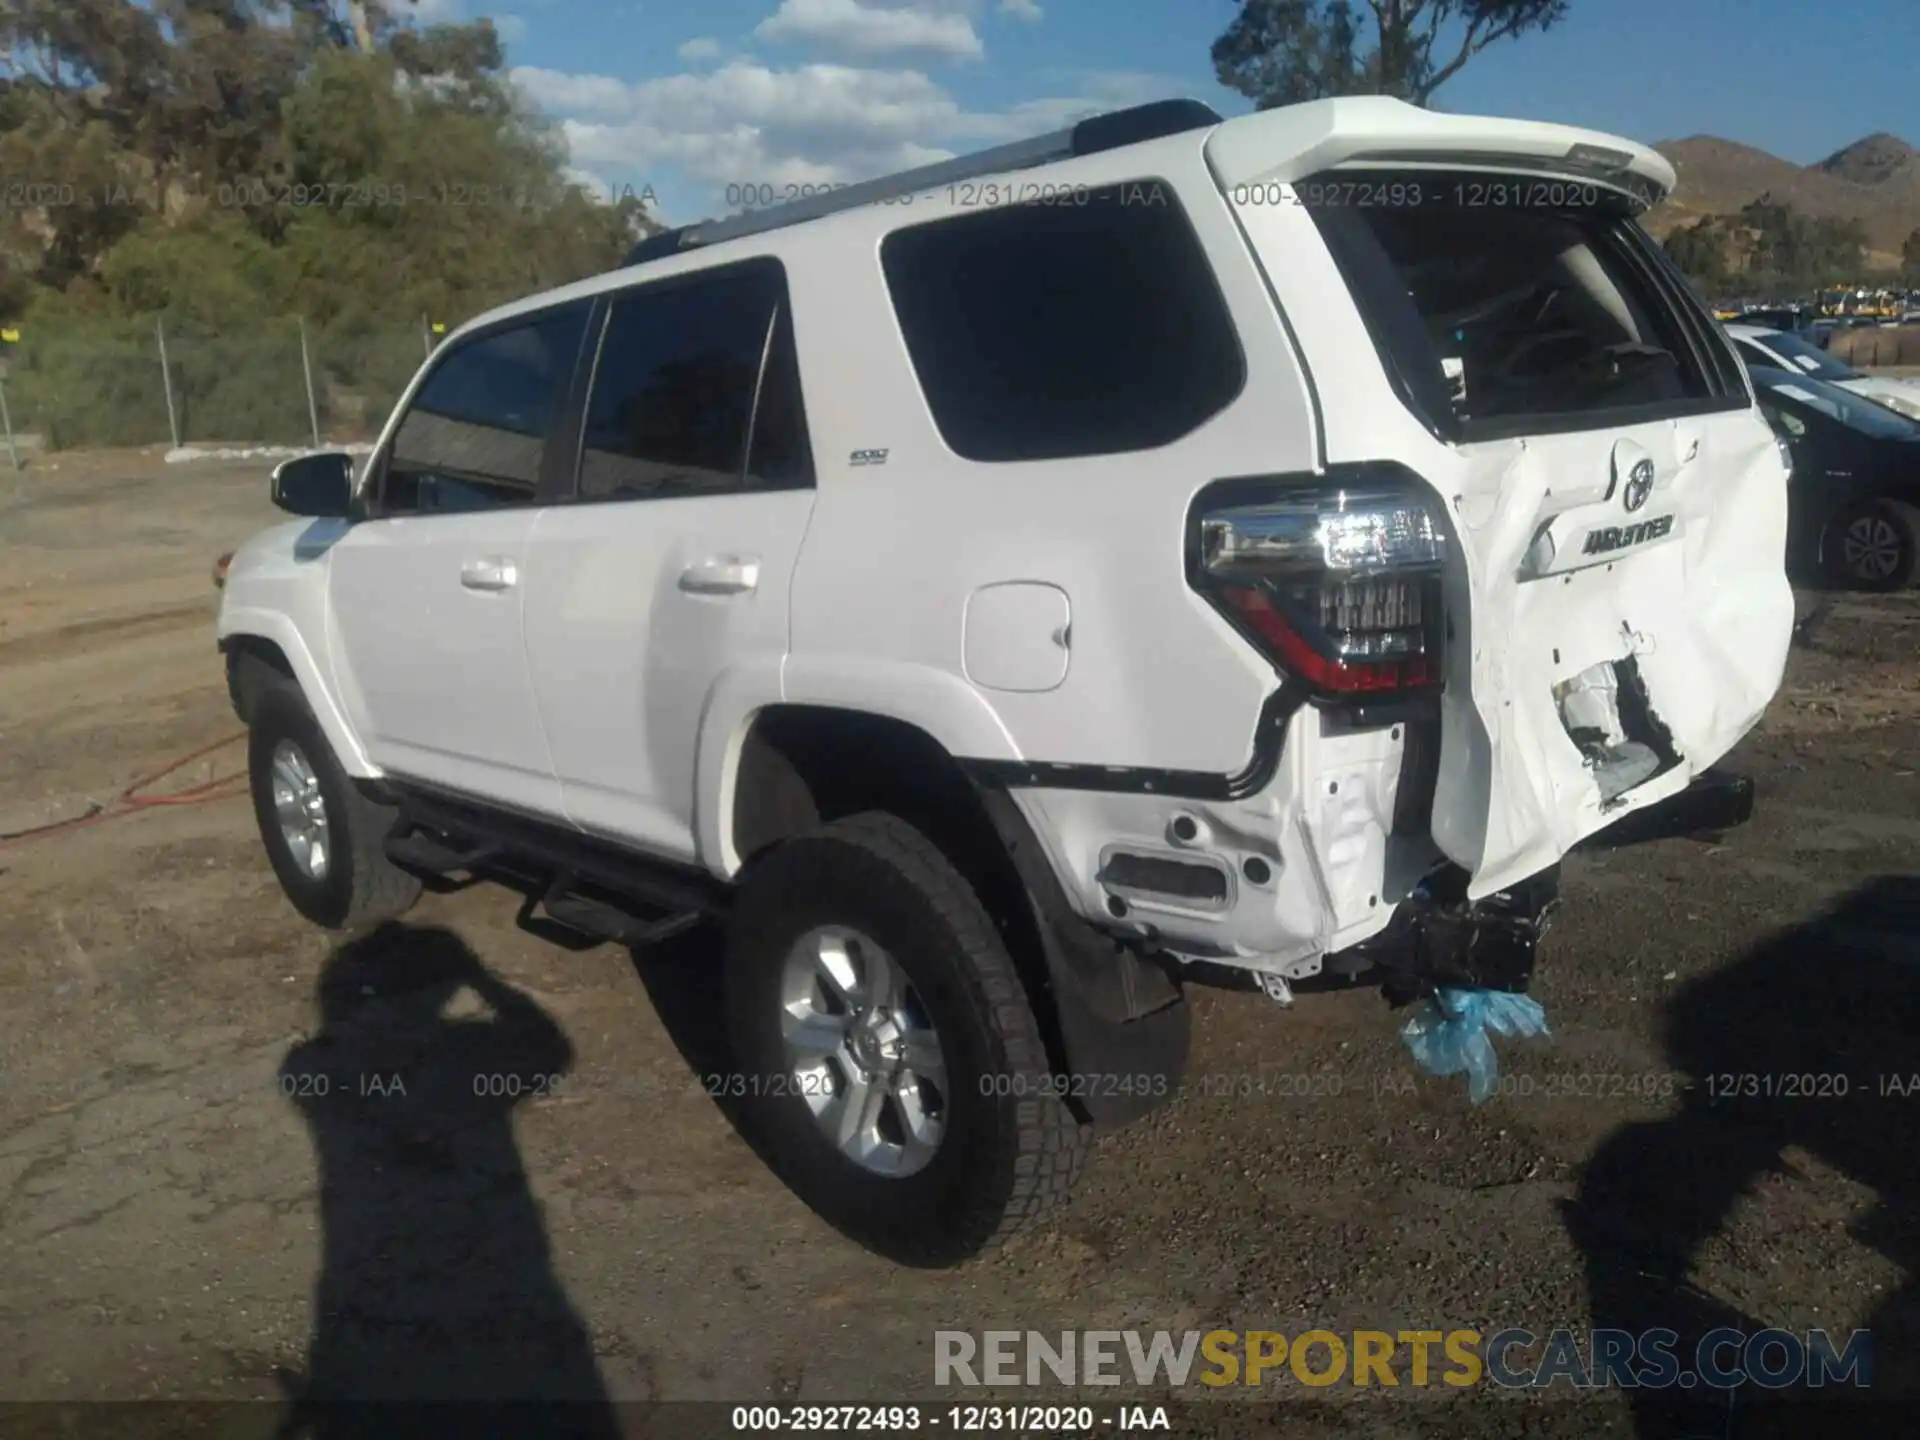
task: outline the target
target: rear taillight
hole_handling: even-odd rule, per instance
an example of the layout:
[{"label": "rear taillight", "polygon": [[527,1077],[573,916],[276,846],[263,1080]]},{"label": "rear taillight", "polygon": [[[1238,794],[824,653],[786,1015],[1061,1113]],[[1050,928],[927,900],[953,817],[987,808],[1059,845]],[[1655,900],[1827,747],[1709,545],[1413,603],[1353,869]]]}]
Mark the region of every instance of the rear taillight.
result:
[{"label": "rear taillight", "polygon": [[1423,489],[1414,482],[1372,474],[1349,481],[1280,481],[1256,497],[1246,494],[1247,482],[1234,482],[1235,500],[1209,506],[1204,495],[1198,515],[1192,582],[1221,612],[1283,669],[1296,674],[1326,695],[1356,696],[1438,687],[1445,633],[1441,584],[1446,554],[1446,534]]}]

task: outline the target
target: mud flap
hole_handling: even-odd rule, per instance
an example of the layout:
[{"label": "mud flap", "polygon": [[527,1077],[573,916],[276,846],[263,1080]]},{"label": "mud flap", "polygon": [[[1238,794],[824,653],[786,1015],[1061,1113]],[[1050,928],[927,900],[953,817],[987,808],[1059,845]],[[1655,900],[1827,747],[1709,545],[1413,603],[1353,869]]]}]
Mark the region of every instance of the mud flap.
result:
[{"label": "mud flap", "polygon": [[1031,904],[1045,954],[1047,994],[1034,997],[1048,1035],[1068,1105],[1082,1121],[1117,1129],[1140,1119],[1172,1097],[1185,1070],[1190,1046],[1191,1012],[1180,985],[1166,971],[1094,928],[1073,912],[1023,814],[1004,791],[976,785],[976,792],[1021,880]]}]

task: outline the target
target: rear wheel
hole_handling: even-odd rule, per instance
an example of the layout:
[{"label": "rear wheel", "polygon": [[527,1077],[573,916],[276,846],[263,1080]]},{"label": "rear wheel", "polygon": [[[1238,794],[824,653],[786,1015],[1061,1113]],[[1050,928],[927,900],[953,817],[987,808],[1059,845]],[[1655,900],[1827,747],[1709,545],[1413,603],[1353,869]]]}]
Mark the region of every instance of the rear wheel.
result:
[{"label": "rear wheel", "polygon": [[383,846],[397,813],[369,799],[342,770],[300,690],[289,680],[260,689],[249,705],[249,773],[256,817],[267,855],[286,895],[303,917],[330,930],[360,929],[403,914],[421,894],[421,882],[389,861]]},{"label": "rear wheel", "polygon": [[1920,508],[1888,498],[1876,498],[1854,504],[1835,515],[1826,529],[1822,558],[1831,580],[1854,588],[1878,591],[1902,590],[1912,583],[1920,557]]},{"label": "rear wheel", "polygon": [[740,887],[729,937],[727,1003],[745,1116],[769,1161],[800,1198],[843,1233],[884,1256],[915,1266],[951,1266],[1001,1241],[1066,1193],[1077,1176],[1090,1137],[1057,1094],[1034,1012],[1000,936],[972,888],[923,834],[891,814],[868,813],[812,829],[758,856]]}]

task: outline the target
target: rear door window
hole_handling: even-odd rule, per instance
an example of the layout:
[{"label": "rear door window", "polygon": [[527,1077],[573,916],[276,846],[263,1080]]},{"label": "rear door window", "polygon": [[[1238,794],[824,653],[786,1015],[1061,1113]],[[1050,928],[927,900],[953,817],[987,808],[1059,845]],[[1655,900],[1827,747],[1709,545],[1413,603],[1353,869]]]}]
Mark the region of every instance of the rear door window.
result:
[{"label": "rear door window", "polygon": [[615,298],[602,339],[586,416],[577,493],[580,499],[629,500],[808,486],[813,479],[784,274],[777,261],[757,260],[636,288]]},{"label": "rear door window", "polygon": [[[1317,204],[1309,206],[1403,395],[1436,429],[1458,440],[1587,427],[1746,405],[1745,388],[1719,328],[1618,204],[1597,187],[1479,184],[1457,175],[1397,175],[1367,191],[1404,197],[1395,205]],[[1593,202],[1544,207],[1518,203],[1536,189]],[[1301,194],[1343,194],[1341,186],[1303,181]]]}]

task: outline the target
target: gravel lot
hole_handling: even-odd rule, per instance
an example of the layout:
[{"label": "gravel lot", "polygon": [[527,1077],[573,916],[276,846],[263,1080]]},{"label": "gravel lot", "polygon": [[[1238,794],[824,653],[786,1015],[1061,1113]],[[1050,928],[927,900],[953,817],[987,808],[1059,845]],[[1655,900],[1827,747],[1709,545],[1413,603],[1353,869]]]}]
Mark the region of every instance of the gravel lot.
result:
[{"label": "gravel lot", "polygon": [[[1071,1205],[1001,1254],[946,1274],[899,1271],[823,1227],[766,1172],[699,1079],[714,1070],[711,935],[648,954],[557,948],[515,927],[519,896],[495,886],[426,897],[402,929],[344,947],[303,925],[277,892],[244,801],[161,808],[0,846],[0,1255],[0,1400],[279,1398],[319,1374],[366,1392],[604,1394],[618,1400],[933,1400],[934,1329],[1358,1329],[1738,1325],[1874,1329],[1874,1394],[1912,1391],[1920,1366],[1920,1094],[1884,1093],[1887,1077],[1920,1077],[1920,596],[1835,600],[1793,662],[1788,688],[1734,762],[1757,776],[1760,813],[1721,842],[1675,841],[1573,859],[1537,986],[1555,1041],[1503,1051],[1508,1091],[1476,1110],[1459,1082],[1418,1076],[1373,991],[1303,998],[1288,1012],[1255,995],[1197,991],[1194,1075],[1181,1097],[1141,1126],[1105,1138]],[[260,463],[163,466],[156,454],[51,458],[0,485],[0,833],[78,814],[169,759],[237,732],[213,644],[210,561],[271,518]],[[1307,1392],[1288,1379],[1271,1392],[1293,1408],[1214,1402],[1180,1413],[1187,1429],[1254,1434],[1760,1434],[1774,1413],[1745,1393],[1694,1415],[1680,1398],[1332,1390]],[[1714,1098],[1710,1075],[1827,1076],[1817,1094]],[[476,1097],[473,1075],[561,1072],[552,1094]],[[231,745],[172,782],[198,785],[243,763]],[[478,992],[516,1027],[480,1025]]]}]

